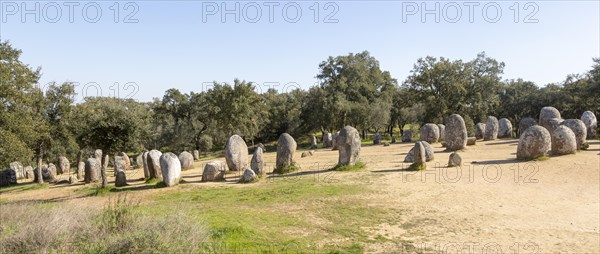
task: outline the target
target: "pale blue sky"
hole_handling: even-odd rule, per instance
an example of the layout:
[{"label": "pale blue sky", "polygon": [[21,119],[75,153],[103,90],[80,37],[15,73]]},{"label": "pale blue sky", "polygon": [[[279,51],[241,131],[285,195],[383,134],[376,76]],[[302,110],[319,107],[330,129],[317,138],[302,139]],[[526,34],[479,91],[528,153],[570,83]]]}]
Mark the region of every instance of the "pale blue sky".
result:
[{"label": "pale blue sky", "polygon": [[[284,17],[282,11],[286,1],[274,7],[273,23],[269,22],[269,2],[221,1],[132,1],[133,5],[125,9],[126,2],[119,2],[119,23],[114,22],[114,1],[96,1],[103,13],[96,23],[85,21],[94,19],[96,5],[88,4],[88,16],[82,16],[84,1],[74,8],[73,23],[69,22],[69,3],[59,2],[55,5],[42,1],[4,1],[0,2],[2,9],[0,35],[2,40],[10,40],[15,47],[23,50],[22,60],[34,67],[41,66],[44,73],[40,83],[72,81],[80,83],[79,94],[85,84],[99,83],[103,95],[114,95],[110,88],[116,81],[122,86],[131,81],[141,88],[132,97],[143,101],[162,96],[167,88],[177,88],[185,92],[201,90],[204,82],[231,82],[236,78],[255,82],[265,89],[268,84],[278,83],[281,90],[286,84],[307,88],[315,84],[319,63],[328,57],[367,50],[380,61],[382,69],[387,70],[401,82],[406,78],[417,59],[428,55],[453,59],[472,60],[480,51],[486,51],[488,55],[506,63],[504,79],[521,78],[533,81],[540,85],[562,81],[568,74],[585,72],[591,68],[592,58],[600,56],[600,6],[598,1],[538,1],[525,9],[526,2],[519,2],[519,23],[514,22],[516,1],[480,2],[474,7],[473,23],[469,21],[469,2],[459,2],[455,5],[442,1],[341,1],[319,1],[319,23],[314,23],[316,1],[296,1],[297,6],[288,4],[288,15]],[[221,8],[223,3],[232,10],[239,3],[240,22],[236,23],[233,15],[226,15],[226,22],[221,21],[221,10],[214,15],[208,15],[213,6]],[[436,3],[440,3],[440,22],[436,24],[434,15],[427,15],[424,23],[421,19],[422,3],[429,9],[434,9]],[[133,17],[138,23],[122,23],[135,6],[139,9]],[[35,21],[35,14],[27,14],[22,22],[23,5],[39,15],[40,23]],[[337,19],[338,23],[323,23],[324,18],[335,9],[338,11],[331,20]],[[499,6],[503,13],[496,23],[489,22],[496,16],[494,6]],[[296,24],[286,20],[294,19],[296,6],[303,11]],[[462,15],[458,22],[452,23],[457,6],[461,7]],[[262,15],[256,23],[249,23],[255,18],[256,6],[261,7]],[[537,19],[537,23],[523,23],[528,14],[537,9],[531,20]],[[131,91],[120,87],[120,97],[126,97]],[[55,17],[57,5],[61,10],[63,16]],[[483,8],[487,4],[488,16],[483,17]],[[406,16],[403,23],[403,15],[412,11],[417,14]],[[40,3],[40,8],[35,12],[35,3]],[[92,89],[87,92],[92,95],[97,93]]]}]

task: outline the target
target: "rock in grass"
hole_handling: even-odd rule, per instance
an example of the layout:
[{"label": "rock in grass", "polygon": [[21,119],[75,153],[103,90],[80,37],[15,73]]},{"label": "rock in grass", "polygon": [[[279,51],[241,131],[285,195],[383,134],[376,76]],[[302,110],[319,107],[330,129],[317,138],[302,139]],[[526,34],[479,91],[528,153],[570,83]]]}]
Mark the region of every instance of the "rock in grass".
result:
[{"label": "rock in grass", "polygon": [[241,177],[240,182],[243,183],[249,183],[257,180],[258,178],[258,177],[254,171],[250,169],[246,169]]},{"label": "rock in grass", "polygon": [[420,134],[420,139],[421,141],[425,141],[429,143],[434,143],[438,142],[440,135],[439,131],[439,127],[435,124],[431,123],[428,123],[421,127]]},{"label": "rock in grass", "polygon": [[360,157],[361,144],[361,140],[359,132],[354,128],[350,126],[346,126],[341,130],[337,139],[339,148],[338,159],[338,166],[344,166],[348,165],[352,166],[356,164]]},{"label": "rock in grass", "polygon": [[449,156],[448,167],[462,166],[462,159],[460,155],[456,152],[454,152]]},{"label": "rock in grass", "polygon": [[553,130],[551,137],[551,150],[554,155],[559,155],[574,154],[577,150],[577,146],[576,137],[572,130],[566,126],[562,125]]},{"label": "rock in grass", "polygon": [[248,167],[248,149],[246,144],[244,140],[238,135],[234,135],[229,138],[225,150],[225,158],[230,171],[242,171]]},{"label": "rock in grass", "polygon": [[582,114],[581,119],[581,121],[583,121],[586,127],[587,131],[587,139],[591,139],[596,136],[597,132],[598,125],[597,123],[597,119],[594,113],[590,111],[586,111]]},{"label": "rock in grass", "polygon": [[116,177],[115,181],[115,185],[116,187],[120,187],[127,186],[126,174],[125,171],[118,171]]},{"label": "rock in grass", "polygon": [[288,167],[294,163],[294,156],[297,146],[296,142],[292,136],[286,133],[280,135],[277,143],[276,164],[276,169],[282,169]]},{"label": "rock in grass", "polygon": [[[432,148],[430,144],[425,141],[418,141],[418,143],[421,143],[425,150],[425,155],[426,161],[430,161],[434,160],[434,153]],[[414,157],[415,147],[417,146],[413,146],[409,152],[408,152],[406,158],[405,156],[404,162],[406,162],[410,163],[414,162]]]},{"label": "rock in grass", "polygon": [[523,117],[519,123],[519,136],[527,130],[528,128],[532,126],[537,125],[537,121],[534,119],[530,117],[525,117],[524,119]]},{"label": "rock in grass", "polygon": [[475,135],[476,139],[483,139],[484,137],[486,126],[486,124],[482,123],[477,123],[475,127]]},{"label": "rock in grass", "polygon": [[164,184],[168,187],[174,186],[178,184],[181,178],[181,164],[178,157],[174,154],[169,152],[161,155],[160,160],[160,166],[162,177]]},{"label": "rock in grass", "polygon": [[194,158],[192,154],[186,151],[185,151],[181,153],[180,154],[178,157],[180,161],[181,165],[181,168],[184,170],[191,169],[193,168],[193,164]]},{"label": "rock in grass", "polygon": [[452,151],[461,150],[465,148],[467,144],[467,131],[466,126],[464,120],[459,114],[453,114],[448,117],[446,121],[445,138],[445,146],[448,151]]},{"label": "rock in grass", "polygon": [[497,139],[498,135],[499,127],[499,123],[496,117],[492,116],[488,116],[486,123],[484,135],[484,141],[493,140]]},{"label": "rock in grass", "polygon": [[583,121],[582,121],[578,119],[567,119],[560,124],[568,127],[572,130],[575,135],[577,144],[577,148],[578,150],[583,149],[586,143],[587,135],[587,129]]},{"label": "rock in grass", "polygon": [[501,138],[511,138],[512,136],[512,131],[513,127],[511,122],[507,118],[503,118],[499,120],[499,124],[498,137]]},{"label": "rock in grass", "polygon": [[85,183],[88,183],[95,182],[99,181],[100,171],[100,164],[101,164],[99,160],[95,158],[88,158],[85,163],[85,170],[84,179]]},{"label": "rock in grass", "polygon": [[266,173],[264,169],[263,150],[262,148],[258,147],[257,147],[254,152],[251,161],[251,168],[258,176],[263,175]]},{"label": "rock in grass", "polygon": [[554,118],[561,119],[562,119],[560,112],[555,108],[553,107],[543,107],[540,112],[539,119],[539,125],[540,125],[544,127],[550,132],[552,132],[554,127],[556,127],[557,126],[550,125],[549,121]]},{"label": "rock in grass", "polygon": [[226,163],[225,163],[221,161],[213,161],[206,164],[203,170],[202,178],[201,182],[216,181],[220,181],[224,180],[224,176],[227,169]]},{"label": "rock in grass", "polygon": [[549,131],[545,128],[541,126],[537,125],[529,128],[521,135],[518,145],[517,150],[517,159],[522,160],[529,160],[534,159],[545,156],[551,147],[551,136]]},{"label": "rock in grass", "polygon": [[161,152],[157,150],[152,150],[148,152],[147,159],[147,164],[148,168],[149,176],[150,179],[154,178],[158,179],[162,179],[162,173],[160,161],[160,157],[162,156],[162,152]]}]

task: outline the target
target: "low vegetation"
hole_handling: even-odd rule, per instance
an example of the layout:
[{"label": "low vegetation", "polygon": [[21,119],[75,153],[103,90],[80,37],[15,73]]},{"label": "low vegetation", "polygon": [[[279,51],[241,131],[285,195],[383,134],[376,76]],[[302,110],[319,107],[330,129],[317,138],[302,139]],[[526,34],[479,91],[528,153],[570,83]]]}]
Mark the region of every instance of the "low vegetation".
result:
[{"label": "low vegetation", "polygon": [[337,165],[329,170],[338,171],[354,171],[361,170],[366,168],[366,165],[362,162],[359,161],[353,165]]}]

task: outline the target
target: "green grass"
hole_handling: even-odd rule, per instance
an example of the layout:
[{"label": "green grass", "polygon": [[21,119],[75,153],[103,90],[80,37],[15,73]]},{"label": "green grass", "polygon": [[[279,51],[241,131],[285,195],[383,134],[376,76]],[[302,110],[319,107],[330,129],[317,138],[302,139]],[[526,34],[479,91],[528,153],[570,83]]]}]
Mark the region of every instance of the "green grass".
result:
[{"label": "green grass", "polygon": [[20,183],[22,184],[18,184],[0,188],[0,194],[4,193],[13,192],[18,192],[32,190],[46,189],[50,187],[48,183],[39,184],[35,183]]},{"label": "green grass", "polygon": [[75,192],[80,193],[86,196],[104,196],[109,194],[113,192],[115,192],[116,188],[114,185],[109,185],[105,188],[101,188],[99,184],[92,186],[86,186],[75,190]]},{"label": "green grass", "polygon": [[338,171],[356,171],[361,170],[366,168],[366,165],[363,163],[359,161],[354,165],[346,165],[340,166],[342,165],[337,165],[334,167],[329,170]]},{"label": "green grass", "polygon": [[533,159],[536,161],[545,161],[550,159],[550,157],[546,156],[542,156],[537,158]]},{"label": "green grass", "polygon": [[276,168],[272,171],[275,173],[280,174],[286,174],[298,171],[300,170],[300,167],[299,167],[293,163],[289,165],[284,167]]},{"label": "green grass", "polygon": [[414,171],[419,171],[426,170],[426,168],[427,168],[425,164],[418,164],[414,163],[409,166],[409,170]]},{"label": "green grass", "polygon": [[145,181],[146,184],[157,184],[162,181],[159,180],[161,179],[156,178],[151,178]]},{"label": "green grass", "polygon": [[[363,228],[377,225],[396,212],[367,205],[369,200],[359,195],[365,192],[366,185],[352,184],[330,184],[320,183],[309,177],[301,177],[293,180],[285,179],[277,179],[270,182],[262,182],[247,188],[232,187],[204,188],[200,187],[169,193],[158,194],[150,205],[139,207],[148,213],[158,217],[163,209],[181,204],[190,205],[185,212],[197,217],[208,224],[211,242],[219,246],[221,251],[228,253],[242,252],[251,247],[252,253],[268,252],[273,253],[363,253],[362,243],[367,242],[369,235]],[[330,238],[335,244],[318,247],[314,243]],[[327,223],[315,223],[314,216]]]}]

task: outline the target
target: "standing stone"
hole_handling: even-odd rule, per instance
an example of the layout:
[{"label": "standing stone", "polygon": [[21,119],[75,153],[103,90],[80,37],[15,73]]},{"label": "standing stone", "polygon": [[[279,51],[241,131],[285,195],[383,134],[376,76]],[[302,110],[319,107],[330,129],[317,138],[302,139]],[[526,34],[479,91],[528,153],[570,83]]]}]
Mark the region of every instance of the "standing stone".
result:
[{"label": "standing stone", "polygon": [[280,135],[277,144],[276,165],[276,169],[282,169],[288,167],[294,163],[294,154],[296,150],[297,145],[294,139],[288,133],[284,133]]},{"label": "standing stone", "polygon": [[118,187],[120,187],[127,186],[127,182],[126,175],[125,171],[117,171],[115,182],[115,186]]},{"label": "standing stone", "polygon": [[69,184],[75,184],[77,181],[78,180],[76,176],[72,175],[70,176],[69,177]]},{"label": "standing stone", "polygon": [[193,168],[193,163],[194,159],[192,154],[186,151],[185,151],[181,153],[178,158],[179,158],[181,164],[181,168],[184,170],[191,169]]},{"label": "standing stone", "polygon": [[445,125],[443,124],[437,124],[439,131],[440,135],[439,139],[440,143],[441,141],[445,141]]},{"label": "standing stone", "polygon": [[406,131],[403,131],[402,138],[402,142],[412,142],[412,131],[408,130],[404,130]]},{"label": "standing stone", "polygon": [[475,137],[468,137],[467,140],[467,146],[471,146],[476,145],[477,138]]},{"label": "standing stone", "polygon": [[30,179],[30,178],[34,178],[33,173],[33,167],[31,166],[26,166],[24,169],[24,174],[25,178]]},{"label": "standing stone", "polygon": [[143,157],[143,153],[139,154],[136,158],[136,168],[139,168],[143,166],[143,161],[144,161]]},{"label": "standing stone", "polygon": [[[417,141],[421,143],[425,150],[425,157],[427,162],[430,161],[434,160],[434,153],[432,148],[430,144],[425,141]],[[404,162],[412,163],[414,160],[415,146],[413,146],[409,152],[408,151],[406,158],[405,156]]]},{"label": "standing stone", "polygon": [[324,148],[328,148],[332,146],[332,137],[331,133],[323,133],[322,139],[323,147]]},{"label": "standing stone", "polygon": [[485,134],[486,124],[482,123],[477,123],[475,127],[475,135],[476,139],[483,139]]},{"label": "standing stone", "polygon": [[375,133],[374,135],[373,144],[375,145],[379,145],[381,142],[381,135],[379,133]]},{"label": "standing stone", "polygon": [[194,150],[193,153],[193,157],[194,161],[199,161],[200,159],[200,154],[198,150]]},{"label": "standing stone", "polygon": [[80,180],[84,179],[85,171],[85,167],[86,163],[82,161],[81,161],[78,163],[76,175],[78,180]]},{"label": "standing stone", "polygon": [[17,179],[20,179],[25,177],[25,171],[21,163],[16,161],[9,164],[9,168],[14,171],[15,171],[15,175]]},{"label": "standing stone", "polygon": [[413,156],[413,164],[410,166],[415,169],[421,168],[423,170],[426,165],[426,153],[425,148],[422,142],[416,142],[414,148],[413,146],[414,151]]},{"label": "standing stone", "polygon": [[144,172],[144,177],[145,179],[149,179],[150,178],[149,167],[148,160],[148,156],[149,152],[145,151],[147,152],[143,152],[142,155],[143,164],[142,164]]},{"label": "standing stone", "polygon": [[361,140],[359,132],[354,128],[350,126],[346,126],[341,130],[337,140],[339,147],[339,154],[338,165],[341,166],[349,165],[352,166],[356,164],[359,160],[360,156],[361,144]]},{"label": "standing stone", "polygon": [[69,160],[65,157],[64,156],[60,156],[58,160],[58,163],[57,174],[69,174],[70,172],[70,164]]},{"label": "standing stone", "polygon": [[312,151],[304,151],[306,152],[302,152],[301,157],[302,158],[309,157],[313,155]]},{"label": "standing stone", "polygon": [[397,141],[395,136],[392,136],[391,140],[391,144],[395,144]]},{"label": "standing stone", "polygon": [[450,154],[448,163],[448,167],[452,167],[459,166],[459,168],[462,164],[462,159],[460,155],[456,152],[452,152],[454,153]]},{"label": "standing stone", "polygon": [[575,154],[577,150],[577,146],[576,137],[573,131],[567,126],[561,125],[556,128],[551,134],[551,150],[554,155],[558,155]]},{"label": "standing stone", "polygon": [[[226,163],[225,163],[221,161],[213,161],[206,164],[203,170],[202,178],[201,182],[216,181],[220,181],[224,180],[224,176],[227,169]],[[262,149],[258,149],[256,150],[261,150],[262,152]]]},{"label": "standing stone", "polygon": [[94,153],[94,158],[95,158],[99,161],[103,160],[102,159],[102,157],[103,153],[101,149],[96,149]]},{"label": "standing stone", "polygon": [[587,139],[591,139],[595,137],[597,133],[598,123],[597,124],[597,119],[594,113],[590,111],[586,111],[582,114],[581,118],[581,122],[582,120],[585,125],[587,130],[587,136],[586,134]]},{"label": "standing stone", "polygon": [[439,131],[439,127],[437,125],[430,123],[428,123],[423,126],[422,127],[420,133],[420,139],[421,141],[425,141],[429,143],[436,143],[439,139],[440,135]]},{"label": "standing stone", "polygon": [[499,123],[496,117],[492,116],[488,116],[486,123],[484,135],[484,141],[493,140],[497,139],[498,135],[499,127]]},{"label": "standing stone", "polygon": [[151,150],[149,153],[148,151],[147,160],[149,175],[149,179],[153,178],[162,179],[162,173],[160,161],[160,157],[162,156],[162,152],[161,152],[157,150]]},{"label": "standing stone", "polygon": [[550,150],[551,146],[551,136],[549,131],[545,128],[541,126],[537,125],[529,128],[521,135],[518,145],[517,150],[517,159],[526,160],[535,159],[546,155],[546,153]]},{"label": "standing stone", "polygon": [[48,172],[50,175],[50,177],[48,177],[52,180],[55,180],[57,175],[58,170],[57,169],[56,165],[52,163],[49,163],[48,166]]},{"label": "standing stone", "polygon": [[336,132],[336,134],[333,134],[331,144],[332,150],[338,150],[339,148],[339,146],[337,142],[337,137],[338,137],[340,132],[338,132],[340,131]]},{"label": "standing stone", "polygon": [[[49,168],[49,164],[44,164],[42,166],[42,177],[43,181],[51,181],[55,180],[56,172],[56,167],[52,164],[50,164],[54,169],[54,171],[50,170]],[[34,182],[37,182],[38,178],[38,168],[35,168],[33,174],[34,172]]]},{"label": "standing stone", "polygon": [[523,117],[519,123],[519,136],[523,133],[530,127],[536,125],[537,125],[537,121],[534,119],[530,117],[525,117],[524,119]]},{"label": "standing stone", "polygon": [[181,164],[179,158],[175,154],[168,152],[160,156],[160,166],[162,177],[164,184],[168,187],[174,186],[178,184],[181,178]]},{"label": "standing stone", "polygon": [[125,169],[123,170],[130,170],[131,166],[131,160],[128,155],[124,152],[120,152],[119,155],[120,156],[122,157],[125,163]]},{"label": "standing stone", "polygon": [[511,138],[512,136],[512,123],[507,118],[503,118],[499,120],[499,124],[498,137],[501,138]]},{"label": "standing stone", "polygon": [[317,140],[315,136],[312,136],[311,144],[311,148],[309,149],[317,149]]},{"label": "standing stone", "polygon": [[263,155],[263,151],[262,148],[256,148],[254,152],[251,161],[251,168],[254,172],[260,176],[265,174],[264,167]]},{"label": "standing stone", "polygon": [[100,170],[100,166],[101,162],[98,159],[94,158],[88,158],[85,163],[85,172],[84,179],[85,183],[97,182],[99,180]]},{"label": "standing stone", "polygon": [[549,125],[549,121],[554,118],[561,119],[562,119],[560,112],[555,108],[553,107],[543,107],[540,112],[539,119],[539,125],[543,126],[544,127],[550,132],[552,132],[553,128],[551,127],[557,127],[555,126]]},{"label": "standing stone", "polygon": [[550,118],[552,119],[547,120],[545,124],[546,124],[545,128],[551,133],[559,126],[564,122],[564,119],[554,118]]},{"label": "standing stone", "polygon": [[266,149],[263,143],[259,143],[258,145],[257,143],[255,150],[256,148],[260,148],[264,151],[262,152],[266,152]]},{"label": "standing stone", "polygon": [[256,174],[253,170],[249,169],[246,169],[243,174],[240,180],[241,183],[249,183],[254,181],[258,178]]},{"label": "standing stone", "polygon": [[229,138],[225,150],[225,158],[230,171],[242,171],[248,167],[248,149],[246,144],[244,140],[238,135],[234,135]]},{"label": "standing stone", "polygon": [[126,166],[127,161],[125,159],[123,156],[115,156],[114,159],[113,163],[114,169],[114,175],[117,176],[118,172],[121,171],[125,171],[127,167]]},{"label": "standing stone", "polygon": [[465,148],[467,144],[467,131],[466,126],[464,120],[459,114],[453,114],[448,117],[446,121],[445,136],[445,143],[447,151],[454,151],[461,150]]},{"label": "standing stone", "polygon": [[0,171],[0,187],[4,187],[9,186],[15,184],[17,184],[17,179],[16,172],[12,169],[8,169]]},{"label": "standing stone", "polygon": [[578,119],[568,119],[564,121],[560,124],[568,127],[572,130],[576,137],[577,147],[578,150],[585,148],[587,136],[587,129],[583,121],[582,121]]}]

